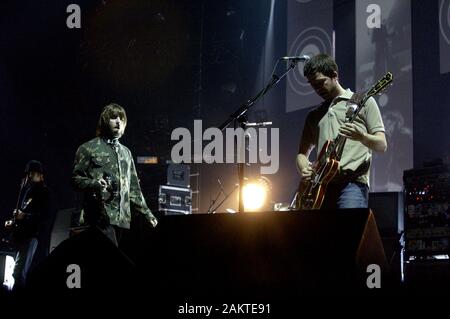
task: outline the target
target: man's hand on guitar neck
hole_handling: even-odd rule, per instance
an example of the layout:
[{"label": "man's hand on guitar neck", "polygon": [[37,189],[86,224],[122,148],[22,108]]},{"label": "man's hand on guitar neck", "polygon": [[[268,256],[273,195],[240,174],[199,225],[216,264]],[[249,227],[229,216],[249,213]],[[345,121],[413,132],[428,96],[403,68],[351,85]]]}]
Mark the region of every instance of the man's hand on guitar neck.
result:
[{"label": "man's hand on guitar neck", "polygon": [[343,136],[352,140],[359,141],[362,143],[365,137],[366,133],[362,131],[353,123],[346,123],[339,129],[339,133],[342,137]]},{"label": "man's hand on guitar neck", "polygon": [[366,133],[362,131],[353,123],[345,123],[340,129],[340,135],[350,139],[355,140],[360,142],[367,147],[374,151],[381,152],[385,152],[387,148],[387,144],[385,134],[384,132],[380,131],[373,134]]}]

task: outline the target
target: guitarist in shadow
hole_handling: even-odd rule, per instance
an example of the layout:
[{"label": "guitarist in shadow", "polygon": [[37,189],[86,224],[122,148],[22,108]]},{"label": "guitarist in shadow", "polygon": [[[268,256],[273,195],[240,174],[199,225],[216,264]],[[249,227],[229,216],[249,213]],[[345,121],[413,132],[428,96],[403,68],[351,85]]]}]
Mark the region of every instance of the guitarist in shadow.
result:
[{"label": "guitarist in shadow", "polygon": [[329,55],[319,54],[309,60],[304,67],[304,75],[316,93],[324,100],[320,105],[309,112],[305,121],[296,162],[303,181],[311,180],[317,172],[317,163],[312,164],[309,159],[312,151],[316,146],[319,152],[328,141],[334,142],[339,136],[344,142],[336,149],[337,155],[336,170],[327,177],[327,188],[320,191],[325,193],[323,200],[307,209],[321,209],[328,210],[350,208],[367,208],[368,204],[369,174],[372,151],[385,152],[387,147],[384,124],[377,104],[374,98],[370,97],[352,122],[348,121],[360,100],[359,96],[348,89],[344,89],[339,82],[339,75],[337,63]]},{"label": "guitarist in shadow", "polygon": [[[50,217],[50,192],[44,182],[44,178],[42,165],[39,161],[32,160],[26,165],[25,176],[22,181],[16,207],[13,213],[13,218],[5,222],[5,227],[11,231],[11,243],[13,247],[17,252],[15,259],[15,265],[13,274],[14,280],[14,290],[20,290],[25,287],[27,276],[31,267],[38,245],[38,241],[44,239],[42,232],[45,228],[46,223]],[[45,240],[40,244],[45,244]]]}]

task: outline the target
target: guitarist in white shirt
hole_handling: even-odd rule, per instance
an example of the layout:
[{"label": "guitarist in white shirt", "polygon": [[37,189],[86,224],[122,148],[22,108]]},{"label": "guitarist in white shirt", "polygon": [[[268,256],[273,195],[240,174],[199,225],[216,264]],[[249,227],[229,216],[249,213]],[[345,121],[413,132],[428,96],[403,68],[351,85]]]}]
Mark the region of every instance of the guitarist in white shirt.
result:
[{"label": "guitarist in white shirt", "polygon": [[387,148],[384,125],[377,103],[372,97],[367,100],[364,107],[352,123],[346,123],[346,115],[353,92],[344,89],[339,82],[338,66],[332,58],[325,54],[319,54],[307,61],[304,67],[304,75],[314,90],[324,101],[307,115],[304,126],[296,162],[302,179],[309,179],[314,171],[310,159],[310,155],[315,146],[320,151],[327,140],[333,140],[339,135],[347,138],[342,151],[338,172],[328,185],[325,197],[321,209],[367,208],[368,204],[369,171],[372,151],[385,152]]}]

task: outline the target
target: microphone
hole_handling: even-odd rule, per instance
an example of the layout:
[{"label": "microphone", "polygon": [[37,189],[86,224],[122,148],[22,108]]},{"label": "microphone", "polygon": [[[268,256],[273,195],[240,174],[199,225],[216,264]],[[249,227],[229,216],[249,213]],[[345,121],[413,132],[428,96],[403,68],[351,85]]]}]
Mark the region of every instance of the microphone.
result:
[{"label": "microphone", "polygon": [[305,62],[309,60],[310,58],[311,57],[307,55],[304,55],[300,56],[286,56],[279,59],[285,61],[301,62]]}]

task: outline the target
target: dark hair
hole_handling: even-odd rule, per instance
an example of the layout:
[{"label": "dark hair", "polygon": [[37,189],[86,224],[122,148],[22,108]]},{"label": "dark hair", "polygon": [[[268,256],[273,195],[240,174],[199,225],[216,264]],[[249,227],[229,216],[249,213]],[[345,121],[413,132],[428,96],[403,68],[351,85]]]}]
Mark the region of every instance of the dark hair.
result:
[{"label": "dark hair", "polygon": [[318,54],[310,59],[305,63],[303,73],[305,77],[311,76],[318,72],[319,72],[328,77],[335,77],[334,72],[338,73],[338,67],[336,63],[332,57],[326,54]]},{"label": "dark hair", "polygon": [[127,118],[126,113],[123,107],[115,103],[111,103],[104,107],[102,111],[97,125],[96,132],[96,136],[100,137],[104,137],[109,135],[109,123],[110,119],[116,118],[117,116],[121,118],[125,125],[127,124]]},{"label": "dark hair", "polygon": [[37,172],[43,174],[43,168],[42,163],[36,160],[30,160],[26,165],[24,173]]}]

